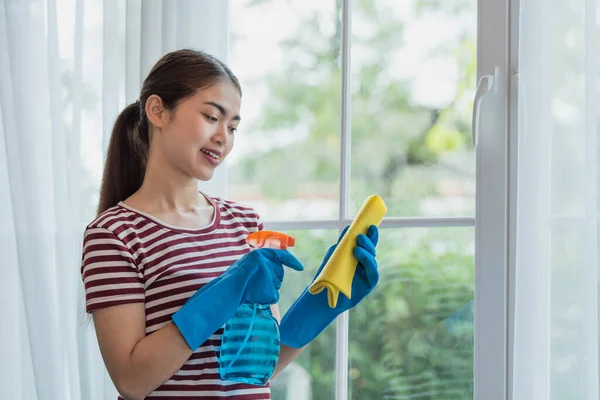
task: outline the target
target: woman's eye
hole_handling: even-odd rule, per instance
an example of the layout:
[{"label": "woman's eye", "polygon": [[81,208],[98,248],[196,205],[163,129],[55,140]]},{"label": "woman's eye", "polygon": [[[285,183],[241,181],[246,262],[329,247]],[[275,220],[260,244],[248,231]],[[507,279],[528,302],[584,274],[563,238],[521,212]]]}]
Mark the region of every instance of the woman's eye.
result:
[{"label": "woman's eye", "polygon": [[210,115],[206,115],[206,118],[211,122],[218,122],[218,118],[215,117]]},{"label": "woman's eye", "polygon": [[233,134],[237,133],[238,129],[235,127],[231,127],[230,130],[231,133]]}]

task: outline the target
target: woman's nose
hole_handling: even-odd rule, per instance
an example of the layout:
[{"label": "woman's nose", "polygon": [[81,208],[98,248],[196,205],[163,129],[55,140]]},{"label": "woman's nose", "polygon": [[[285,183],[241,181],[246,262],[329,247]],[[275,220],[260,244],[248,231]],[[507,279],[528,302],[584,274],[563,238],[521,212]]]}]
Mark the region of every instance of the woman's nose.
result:
[{"label": "woman's nose", "polygon": [[227,127],[219,127],[213,136],[212,141],[216,144],[222,147],[226,146],[227,142]]}]

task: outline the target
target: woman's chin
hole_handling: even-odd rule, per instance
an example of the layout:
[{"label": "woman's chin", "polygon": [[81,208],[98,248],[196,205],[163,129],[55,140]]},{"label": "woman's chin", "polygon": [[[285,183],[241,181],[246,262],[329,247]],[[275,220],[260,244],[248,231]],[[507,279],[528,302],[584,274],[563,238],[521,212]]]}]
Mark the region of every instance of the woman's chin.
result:
[{"label": "woman's chin", "polygon": [[200,181],[207,181],[211,180],[214,175],[214,172],[215,168],[199,168],[198,170],[194,171],[194,175],[193,173],[194,178]]},{"label": "woman's chin", "polygon": [[212,179],[214,175],[215,170],[222,165],[223,160],[220,160],[217,162],[208,161],[204,159],[199,159],[201,161],[191,166],[193,169],[190,174],[196,179],[200,181],[208,181]]}]

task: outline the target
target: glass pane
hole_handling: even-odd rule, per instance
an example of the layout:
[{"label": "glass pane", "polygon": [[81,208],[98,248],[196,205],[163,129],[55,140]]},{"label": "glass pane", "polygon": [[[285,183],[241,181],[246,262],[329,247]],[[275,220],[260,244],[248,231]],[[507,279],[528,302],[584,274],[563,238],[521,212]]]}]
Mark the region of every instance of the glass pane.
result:
[{"label": "glass pane", "polygon": [[473,364],[474,228],[436,228],[429,229],[382,230],[378,251],[380,271],[380,283],[375,291],[357,307],[350,312],[350,363],[349,390],[351,400],[387,399],[460,400],[473,399]]},{"label": "glass pane", "polygon": [[240,80],[243,88],[242,119],[234,150],[230,156],[228,198],[251,205],[267,220],[329,219],[338,217],[339,192],[340,112],[340,71],[338,63],[340,40],[337,16],[339,9],[335,0],[310,1],[302,0],[276,1],[230,1],[230,33],[229,64]]},{"label": "glass pane", "polygon": [[[332,400],[335,396],[335,367],[336,329],[334,323],[327,328],[317,339],[310,343],[298,359],[284,370],[271,384],[272,400]],[[329,230],[303,231],[290,231],[286,232],[296,238],[296,247],[289,249],[303,264],[305,268],[304,272],[287,271],[281,291],[279,305],[282,316],[293,302],[313,279],[327,249],[338,240],[338,231]]]},{"label": "glass pane", "polygon": [[445,216],[474,214],[475,198],[475,155],[471,140],[471,113],[476,77],[477,0],[446,1],[436,0],[371,0],[352,2],[352,156],[351,199],[353,211],[357,210],[368,195],[374,193],[382,194],[389,206],[389,216]]}]

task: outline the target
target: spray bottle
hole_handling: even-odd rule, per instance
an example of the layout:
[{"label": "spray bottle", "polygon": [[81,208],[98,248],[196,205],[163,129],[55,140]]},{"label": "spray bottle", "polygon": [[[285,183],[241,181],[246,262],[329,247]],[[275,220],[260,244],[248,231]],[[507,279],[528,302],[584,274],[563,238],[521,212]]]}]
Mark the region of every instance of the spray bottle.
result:
[{"label": "spray bottle", "polygon": [[[279,325],[268,304],[252,304],[244,303],[237,310],[235,314],[225,325],[219,357],[219,374],[223,380],[233,381],[260,386],[264,386],[271,378],[278,363],[280,348],[280,342]],[[295,238],[279,232],[262,230],[248,235],[246,242],[254,248],[269,248],[286,249],[295,245]]]}]

